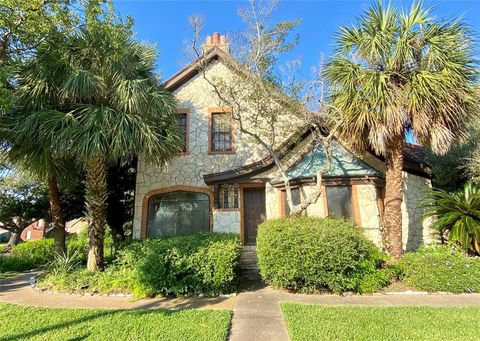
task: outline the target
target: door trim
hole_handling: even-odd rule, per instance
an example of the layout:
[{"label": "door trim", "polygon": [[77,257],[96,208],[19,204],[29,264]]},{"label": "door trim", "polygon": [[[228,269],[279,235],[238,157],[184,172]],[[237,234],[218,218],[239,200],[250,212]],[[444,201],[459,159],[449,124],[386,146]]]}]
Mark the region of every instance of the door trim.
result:
[{"label": "door trim", "polygon": [[[266,187],[264,183],[243,183],[245,184],[240,184],[240,189],[239,187],[240,193],[240,233],[241,237],[242,245],[246,245],[245,239],[246,235],[245,233],[244,216],[244,189],[249,189],[251,188],[256,189],[263,188],[265,191],[265,187]],[[265,208],[266,206],[266,192],[265,194]]]}]

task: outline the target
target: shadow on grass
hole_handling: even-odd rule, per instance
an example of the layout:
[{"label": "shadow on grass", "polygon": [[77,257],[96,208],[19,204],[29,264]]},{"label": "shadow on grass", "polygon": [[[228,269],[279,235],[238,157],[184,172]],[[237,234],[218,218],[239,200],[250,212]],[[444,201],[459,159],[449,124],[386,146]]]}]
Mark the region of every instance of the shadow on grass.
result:
[{"label": "shadow on grass", "polygon": [[[51,332],[65,328],[74,325],[86,322],[90,322],[101,317],[109,315],[114,315],[123,312],[131,312],[132,314],[137,316],[152,313],[152,311],[144,310],[136,311],[138,310],[105,310],[79,318],[74,319],[34,329],[30,331],[6,337],[0,337],[0,341],[13,341],[20,340],[46,333]],[[92,335],[88,334],[90,333],[71,337],[67,340],[82,340],[86,339]],[[161,310],[162,314],[166,316],[175,313],[175,311]],[[49,307],[44,309],[50,309]],[[52,309],[53,311],[57,309]]]},{"label": "shadow on grass", "polygon": [[[93,320],[97,318],[111,314],[114,314],[118,311],[103,311],[91,315],[51,325],[46,326],[41,328],[34,329],[28,332],[18,334],[2,338],[0,338],[1,341],[11,341],[24,339],[30,337],[37,336],[41,334],[68,327],[72,325],[89,321]],[[85,335],[74,339],[76,340],[80,340],[84,339],[90,335]]]}]

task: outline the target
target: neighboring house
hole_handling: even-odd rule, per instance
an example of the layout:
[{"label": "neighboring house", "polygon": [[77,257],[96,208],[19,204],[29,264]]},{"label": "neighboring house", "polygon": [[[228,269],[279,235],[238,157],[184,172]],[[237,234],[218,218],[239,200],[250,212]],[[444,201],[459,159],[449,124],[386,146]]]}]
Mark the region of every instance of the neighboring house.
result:
[{"label": "neighboring house", "polygon": [[[235,126],[226,125],[218,118],[229,108],[218,108],[218,101],[211,87],[194,64],[190,64],[165,82],[165,87],[174,94],[178,102],[178,124],[185,134],[185,149],[163,168],[148,165],[140,158],[138,164],[135,198],[134,238],[139,238],[180,234],[201,231],[231,232],[240,234],[244,245],[255,245],[258,224],[262,221],[288,215],[284,187],[273,161],[262,148],[241,134]],[[363,227],[365,235],[377,244],[381,244],[381,227],[385,181],[384,177],[385,167],[383,160],[369,152],[357,155],[350,151],[338,140],[332,144],[333,156],[333,167],[323,180],[324,192],[317,202],[309,206],[306,215],[324,217],[329,215],[350,218]],[[403,219],[404,248],[409,249],[415,248],[421,243],[429,243],[434,239],[428,221],[423,221],[420,204],[426,189],[430,188],[431,182],[427,166],[423,163],[421,147],[407,144],[405,151]],[[314,190],[316,171],[325,160],[323,149],[311,143],[310,131],[306,130],[299,141],[291,142],[285,141],[284,146],[291,150],[288,173],[292,181],[294,202],[298,204],[303,198]],[[215,33],[213,39],[207,40],[209,44],[207,75],[232,79],[233,73],[224,61],[229,57],[224,48],[226,39]]]},{"label": "neighboring house", "polygon": [[79,234],[86,230],[88,227],[88,223],[87,219],[82,217],[83,218],[78,218],[68,221],[65,225],[65,229],[68,235],[73,234]]},{"label": "neighboring house", "polygon": [[21,239],[24,241],[36,240],[44,238],[46,234],[47,225],[44,219],[41,219],[31,224],[24,229],[21,234]]}]

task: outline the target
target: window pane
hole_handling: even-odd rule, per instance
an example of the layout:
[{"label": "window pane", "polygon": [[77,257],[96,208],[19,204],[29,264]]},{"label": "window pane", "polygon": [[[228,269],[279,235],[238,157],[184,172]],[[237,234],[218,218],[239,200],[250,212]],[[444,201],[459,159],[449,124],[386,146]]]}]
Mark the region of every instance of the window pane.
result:
[{"label": "window pane", "polygon": [[154,196],[149,200],[147,229],[148,233],[148,237],[163,236],[168,236],[200,232],[205,231],[209,231],[210,211],[210,204],[208,195],[202,193],[178,191],[160,195]]},{"label": "window pane", "polygon": [[[292,201],[295,206],[301,204],[301,201],[300,188],[293,188],[291,189]],[[286,190],[282,192],[284,192],[284,203],[286,217],[290,215],[290,208],[288,204]]]},{"label": "window pane", "polygon": [[327,197],[328,215],[335,217],[352,218],[351,199],[351,186],[328,186],[327,189]]},{"label": "window pane", "polygon": [[211,142],[211,151],[228,151],[232,150],[230,140],[231,142],[231,129],[230,122],[221,116],[226,114],[223,113],[212,113]]},{"label": "window pane", "polygon": [[177,122],[181,137],[182,143],[180,150],[182,152],[187,152],[187,114],[185,113],[179,113],[177,118]]}]

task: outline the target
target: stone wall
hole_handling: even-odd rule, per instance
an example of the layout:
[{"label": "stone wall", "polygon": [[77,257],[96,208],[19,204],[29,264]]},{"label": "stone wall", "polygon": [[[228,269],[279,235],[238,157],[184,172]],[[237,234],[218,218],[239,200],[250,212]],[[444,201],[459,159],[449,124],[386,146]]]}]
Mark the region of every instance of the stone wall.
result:
[{"label": "stone wall", "polygon": [[404,187],[403,185],[404,195],[404,199],[402,205],[402,225],[403,243],[406,250],[416,249],[421,243],[428,245],[436,242],[436,236],[435,232],[431,227],[431,219],[422,219],[422,215],[425,210],[421,207],[421,203],[428,192],[431,188],[431,180],[429,179],[404,172],[403,177]]},{"label": "stone wall", "polygon": [[213,209],[212,215],[213,217],[213,232],[230,233],[236,233],[240,234],[240,218],[241,214],[239,209],[231,210]]},{"label": "stone wall", "polygon": [[[209,109],[218,107],[219,103],[210,84],[199,74],[178,89],[174,93],[178,103],[176,107],[188,110],[189,136],[188,154],[176,157],[162,168],[146,164],[140,156],[138,164],[135,198],[135,210],[133,226],[133,238],[140,238],[140,233],[142,210],[142,203],[145,196],[151,190],[180,185],[208,188],[203,180],[203,175],[228,170],[257,161],[266,155],[261,147],[251,142],[249,138],[243,136],[238,130],[234,130],[235,154],[208,154]],[[218,62],[211,64],[207,71],[207,77],[231,77],[231,72],[222,64]]]},{"label": "stone wall", "polygon": [[365,236],[372,241],[379,247],[382,245],[382,238],[380,229],[381,223],[380,212],[378,206],[377,190],[375,185],[370,184],[368,185],[355,185],[356,189],[358,205],[360,216],[361,224]]}]

